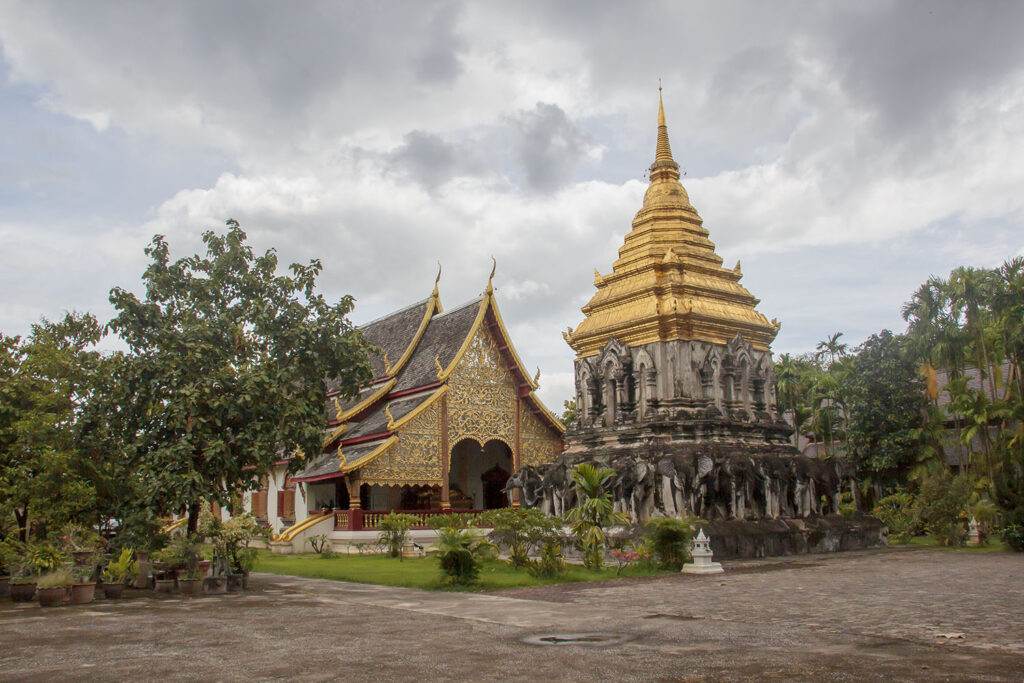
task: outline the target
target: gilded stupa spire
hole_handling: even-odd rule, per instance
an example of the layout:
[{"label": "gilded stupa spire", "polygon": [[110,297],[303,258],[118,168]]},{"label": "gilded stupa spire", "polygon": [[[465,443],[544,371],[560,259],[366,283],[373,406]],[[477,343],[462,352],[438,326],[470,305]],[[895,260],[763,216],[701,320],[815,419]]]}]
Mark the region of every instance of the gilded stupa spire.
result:
[{"label": "gilded stupa spire", "polygon": [[655,161],[651,168],[652,172],[663,167],[670,168],[678,170],[678,165],[673,159],[668,135],[667,126],[662,97],[662,89],[659,83],[659,101],[657,145],[656,150]]},{"label": "gilded stupa spire", "polygon": [[755,310],[758,300],[739,284],[742,275],[738,268],[726,270],[680,180],[679,166],[672,156],[660,83],[656,152],[649,174],[650,184],[609,275],[594,275],[597,292],[582,310],[586,318],[566,339],[581,358],[594,355],[613,337],[632,346],[679,339],[725,344],[739,334],[757,350],[768,350],[779,328]]}]

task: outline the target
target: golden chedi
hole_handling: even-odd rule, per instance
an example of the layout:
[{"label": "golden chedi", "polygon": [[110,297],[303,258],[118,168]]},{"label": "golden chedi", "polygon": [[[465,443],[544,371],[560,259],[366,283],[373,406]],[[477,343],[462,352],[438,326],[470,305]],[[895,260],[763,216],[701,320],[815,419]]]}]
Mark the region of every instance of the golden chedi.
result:
[{"label": "golden chedi", "polygon": [[650,184],[610,274],[595,273],[596,294],[582,309],[586,319],[574,330],[570,328],[563,336],[577,354],[575,365],[578,417],[574,430],[592,446],[601,441],[613,441],[623,428],[648,425],[671,440],[737,440],[749,443],[788,444],[785,425],[780,422],[775,401],[775,383],[770,346],[781,326],[755,310],[759,301],[741,283],[740,264],[726,269],[680,181],[679,166],[672,156],[663,104],[659,95],[658,130],[655,158],[649,172]]},{"label": "golden chedi", "polygon": [[680,181],[679,167],[672,157],[663,107],[659,103],[657,147],[648,190],[609,275],[595,275],[596,294],[582,310],[586,319],[564,336],[574,350],[577,416],[566,432],[567,449],[552,463],[519,468],[507,485],[520,491],[523,504],[560,516],[576,503],[571,471],[581,462],[613,469],[608,488],[616,508],[641,524],[652,517],[698,518],[717,558],[756,557],[870,547],[884,544],[884,527],[871,517],[838,515],[842,491],[851,490],[852,478],[838,458],[818,459],[800,455],[790,441],[791,429],[779,416],[770,346],[780,327],[756,311],[758,300],[740,285],[740,268],[726,269]]}]

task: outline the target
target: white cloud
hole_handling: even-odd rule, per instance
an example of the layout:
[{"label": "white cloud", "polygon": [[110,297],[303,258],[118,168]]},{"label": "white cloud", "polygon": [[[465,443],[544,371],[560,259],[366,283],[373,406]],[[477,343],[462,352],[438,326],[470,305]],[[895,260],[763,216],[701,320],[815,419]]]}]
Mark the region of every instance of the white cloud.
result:
[{"label": "white cloud", "polygon": [[[591,2],[586,13],[559,3],[420,3],[376,6],[333,3],[293,6],[196,2],[162,4],[11,3],[0,6],[0,45],[10,80],[0,94],[33,92],[40,108],[88,122],[96,130],[89,143],[122,155],[102,164],[86,153],[60,166],[62,145],[37,152],[44,165],[15,156],[4,166],[20,216],[2,223],[0,323],[12,330],[71,306],[103,310],[110,286],[135,284],[145,264],[141,249],[155,231],[166,234],[178,255],[198,250],[201,231],[239,218],[257,248],[278,247],[283,261],[322,259],[327,293],[357,295],[357,319],[366,320],[427,295],[439,260],[444,264],[441,294],[450,306],[483,290],[494,254],[499,301],[525,362],[542,365],[542,394],[554,410],[571,394],[571,352],[560,337],[592,293],[593,268],[607,273],[643,195],[642,173],[654,154],[655,79],[662,78],[674,154],[688,174],[683,181],[727,264],[742,258],[750,291],[764,298],[763,311],[784,321],[779,343],[789,348],[840,330],[886,324],[911,285],[964,259],[990,266],[1019,249],[1024,205],[1024,64],[1018,7],[975,7],[962,4],[870,3],[848,6]],[[121,209],[139,188],[105,163],[142,164],[166,147],[195,150],[196,173],[175,172],[173,186],[145,209]],[[75,175],[109,176],[108,186],[89,200],[51,190]],[[0,121],[13,131],[26,130],[6,100],[0,98]],[[32,169],[62,169],[37,182]]]}]

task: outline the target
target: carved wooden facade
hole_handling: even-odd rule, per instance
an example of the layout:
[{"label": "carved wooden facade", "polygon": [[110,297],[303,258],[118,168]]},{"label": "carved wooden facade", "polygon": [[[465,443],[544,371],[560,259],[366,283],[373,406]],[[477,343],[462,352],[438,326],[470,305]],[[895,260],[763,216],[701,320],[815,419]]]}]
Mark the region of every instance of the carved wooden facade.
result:
[{"label": "carved wooden facade", "polygon": [[[553,461],[562,452],[564,427],[543,405],[534,393],[538,382],[524,371],[496,307],[490,282],[483,297],[455,310],[442,312],[436,288],[430,299],[366,326],[363,335],[382,347],[378,379],[363,390],[361,397],[344,405],[332,403],[326,453],[295,478],[310,483],[343,478],[349,489],[350,505],[357,506],[359,485],[438,487],[442,508],[449,503],[449,478],[455,446],[472,439],[482,449],[487,444],[502,443],[508,454],[507,472],[518,469],[522,463],[537,464]],[[400,359],[391,364],[388,356]],[[488,475],[493,481],[494,469]]]}]

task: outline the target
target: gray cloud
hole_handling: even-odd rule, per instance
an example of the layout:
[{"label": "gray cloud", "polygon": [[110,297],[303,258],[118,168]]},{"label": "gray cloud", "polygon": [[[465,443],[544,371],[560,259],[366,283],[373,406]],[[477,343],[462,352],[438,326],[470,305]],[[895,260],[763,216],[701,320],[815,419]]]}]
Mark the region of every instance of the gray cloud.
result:
[{"label": "gray cloud", "polygon": [[533,110],[522,112],[514,118],[519,135],[516,141],[515,155],[522,168],[526,186],[534,190],[545,192],[554,190],[572,181],[571,174],[578,162],[586,156],[591,146],[590,136],[568,117],[560,107],[554,104],[538,102]]},{"label": "gray cloud", "polygon": [[478,174],[483,170],[472,145],[451,143],[434,133],[417,130],[406,133],[402,145],[385,157],[394,170],[403,172],[429,191],[433,191],[454,177],[465,174]]}]

